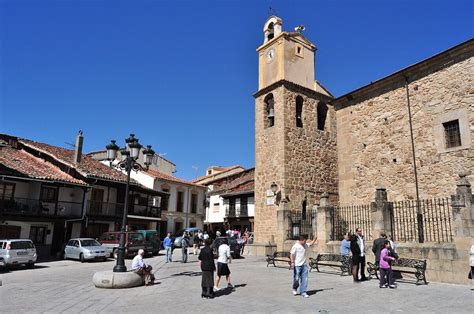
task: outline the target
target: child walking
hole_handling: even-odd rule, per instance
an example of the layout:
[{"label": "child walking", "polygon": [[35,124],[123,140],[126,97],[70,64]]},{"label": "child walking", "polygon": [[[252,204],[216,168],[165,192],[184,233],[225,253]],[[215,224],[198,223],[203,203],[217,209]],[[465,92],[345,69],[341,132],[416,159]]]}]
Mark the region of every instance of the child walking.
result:
[{"label": "child walking", "polygon": [[[380,280],[379,287],[382,288],[386,288],[387,286],[392,289],[397,288],[394,284],[393,277],[393,273],[391,267],[391,261],[393,261],[396,259],[393,257],[389,256],[390,247],[390,243],[387,239],[384,242],[383,248],[380,254],[380,261],[379,265],[380,269]],[[385,277],[387,277],[387,281],[386,283]]]}]

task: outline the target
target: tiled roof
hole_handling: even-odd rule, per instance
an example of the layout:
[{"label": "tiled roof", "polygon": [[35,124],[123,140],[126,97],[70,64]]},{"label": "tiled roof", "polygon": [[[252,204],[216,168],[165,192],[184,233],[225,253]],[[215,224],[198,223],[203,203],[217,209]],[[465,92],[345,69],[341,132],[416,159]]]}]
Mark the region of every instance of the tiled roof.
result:
[{"label": "tiled roof", "polygon": [[64,172],[57,167],[48,162],[34,156],[22,150],[17,149],[6,146],[4,147],[0,147],[0,166],[2,165],[8,169],[4,170],[8,174],[37,179],[55,181],[83,185],[87,184],[83,181],[75,178]]},{"label": "tiled roof", "polygon": [[252,192],[254,189],[254,172],[255,174],[254,168],[251,168],[239,173],[222,179],[221,181],[215,182],[214,187],[212,194],[238,194],[242,192]]},{"label": "tiled roof", "polygon": [[222,169],[226,169],[216,173],[207,175],[199,177],[191,181],[194,183],[209,179],[215,176],[221,175],[225,173],[235,169],[241,168],[243,167],[239,165],[235,165],[225,168],[226,167],[222,167]]},{"label": "tiled roof", "polygon": [[82,154],[80,163],[76,164],[74,162],[74,150],[67,149],[33,141],[25,139],[20,139],[19,142],[27,147],[29,147],[46,154],[66,165],[77,170],[83,177],[92,178],[103,179],[122,182],[126,182],[127,177],[120,171],[113,169],[94,159],[86,155]]},{"label": "tiled roof", "polygon": [[196,187],[205,188],[205,186],[201,185],[172,176],[164,173],[149,169],[149,170],[146,171],[147,174],[155,178],[173,182],[189,185],[196,186]]}]

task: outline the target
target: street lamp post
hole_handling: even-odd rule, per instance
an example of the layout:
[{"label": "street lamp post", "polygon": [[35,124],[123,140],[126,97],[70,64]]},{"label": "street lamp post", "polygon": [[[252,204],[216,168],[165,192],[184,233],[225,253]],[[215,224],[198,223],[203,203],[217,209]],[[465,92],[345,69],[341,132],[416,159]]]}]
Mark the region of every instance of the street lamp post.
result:
[{"label": "street lamp post", "polygon": [[[119,246],[117,252],[117,262],[113,269],[113,272],[126,272],[127,270],[124,259],[125,259],[125,236],[127,221],[129,202],[128,200],[129,196],[130,174],[132,170],[138,170],[142,168],[137,161],[142,145],[138,144],[138,139],[134,137],[134,134],[130,134],[129,138],[125,140],[127,146],[121,150],[114,139],[110,144],[106,146],[107,152],[107,158],[110,162],[111,166],[114,166],[113,163],[117,156],[117,152],[120,150],[123,158],[116,166],[127,173],[127,179],[126,184],[124,209],[120,234]],[[152,161],[154,153],[149,144],[146,149],[143,150],[144,160],[144,165],[148,168]]]}]

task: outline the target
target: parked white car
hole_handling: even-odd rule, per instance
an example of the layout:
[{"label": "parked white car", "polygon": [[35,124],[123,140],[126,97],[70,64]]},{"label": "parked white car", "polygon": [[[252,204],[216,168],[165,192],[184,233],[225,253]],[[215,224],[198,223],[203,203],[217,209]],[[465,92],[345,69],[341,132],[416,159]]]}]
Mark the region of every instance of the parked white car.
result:
[{"label": "parked white car", "polygon": [[30,239],[0,239],[0,266],[8,267],[15,265],[21,265],[23,264],[30,268],[33,268],[35,263],[37,260],[37,254],[36,249],[33,243]]},{"label": "parked white car", "polygon": [[91,238],[75,238],[69,240],[65,247],[64,254],[64,259],[77,259],[84,263],[87,260],[101,260],[105,261],[110,254],[105,246],[104,246],[96,240]]}]

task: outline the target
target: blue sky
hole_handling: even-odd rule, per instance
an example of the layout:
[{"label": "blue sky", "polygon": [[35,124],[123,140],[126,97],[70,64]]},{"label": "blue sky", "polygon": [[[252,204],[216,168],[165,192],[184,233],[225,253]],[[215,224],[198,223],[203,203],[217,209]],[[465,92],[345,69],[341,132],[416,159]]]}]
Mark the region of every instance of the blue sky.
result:
[{"label": "blue sky", "polygon": [[254,100],[252,95],[257,89],[258,64],[256,49],[263,41],[262,27],[269,14],[270,5],[283,20],[283,28],[288,31],[300,24],[306,25],[305,36],[318,47],[316,58],[316,78],[337,97],[469,39],[473,35],[472,1],[451,0],[447,1],[343,1],[256,1],[187,1],[15,0],[0,0],[0,132],[65,147],[74,142],[78,129],[84,130],[85,152],[101,149],[113,138],[122,144],[129,133],[135,133],[142,144],[148,144],[177,165],[177,176],[188,179],[200,174],[210,165],[235,165],[254,167]]}]

